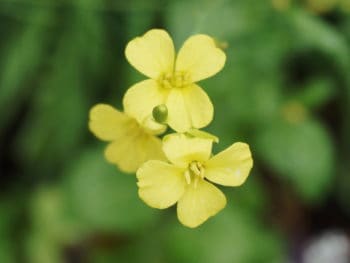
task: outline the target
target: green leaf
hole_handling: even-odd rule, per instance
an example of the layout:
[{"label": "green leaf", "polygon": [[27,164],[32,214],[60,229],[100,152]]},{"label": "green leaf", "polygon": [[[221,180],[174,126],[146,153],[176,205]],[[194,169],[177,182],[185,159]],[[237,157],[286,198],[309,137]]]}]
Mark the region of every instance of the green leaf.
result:
[{"label": "green leaf", "polygon": [[[220,42],[222,41],[226,41],[234,36],[238,36],[242,37],[243,34],[247,34],[260,24],[260,20],[266,13],[260,11],[269,6],[255,1],[235,1],[223,0],[213,1],[209,0],[201,1],[197,0],[187,1],[183,0],[181,1],[171,1],[169,5],[167,6],[165,14],[166,24],[173,36],[176,44],[180,47],[181,42],[191,35],[198,33],[203,33],[210,34]],[[249,15],[254,15],[254,19],[245,19]],[[256,12],[259,8],[260,12]]]},{"label": "green leaf", "polygon": [[68,53],[63,55],[57,62],[52,73],[42,85],[42,89],[36,98],[32,109],[22,127],[18,140],[18,155],[26,162],[31,163],[31,167],[43,174],[50,172],[50,166],[56,163],[59,163],[68,156],[67,154],[73,151],[79,142],[87,124],[87,109],[85,97],[82,89],[83,85],[79,77],[78,66],[73,59]]},{"label": "green leaf", "polygon": [[[64,262],[62,255],[62,248],[60,244],[44,235],[39,232],[32,232],[27,236],[26,243],[26,257],[29,263],[60,263]],[[6,262],[8,261],[3,261]]]},{"label": "green leaf", "polygon": [[75,148],[81,141],[82,135],[86,130],[88,110],[87,103],[87,93],[85,91],[88,79],[85,78],[83,65],[84,51],[88,52],[79,46],[79,29],[72,18],[72,25],[61,37],[60,41],[57,45],[57,49],[51,61],[51,67],[40,82],[38,91],[35,95],[28,115],[24,123],[21,123],[21,131],[17,139],[17,153],[23,161],[29,163],[34,172],[37,176],[52,174],[52,165],[61,163],[68,155],[67,153],[73,152]]},{"label": "green leaf", "polygon": [[115,166],[107,163],[103,156],[103,151],[95,149],[90,149],[81,155],[70,170],[65,174],[66,197],[71,201],[72,210],[76,212],[79,218],[93,229],[116,232],[137,232],[153,222],[157,213],[154,209],[148,207],[138,198],[136,182],[136,178],[134,174],[123,174],[117,170]]},{"label": "green leaf", "polygon": [[307,201],[312,202],[316,202],[321,200],[325,197],[333,182],[334,176],[334,152],[332,140],[327,132],[318,122],[310,120],[296,123],[291,123],[281,120],[277,120],[258,130],[255,139],[255,146],[253,150],[261,160],[276,171],[278,176],[291,183],[303,198]]},{"label": "green leaf", "polygon": [[291,28],[295,47],[297,47],[301,49],[310,48],[318,49],[327,54],[331,57],[337,62],[339,66],[344,67],[349,67],[349,48],[347,44],[346,39],[329,25],[317,17],[316,16],[312,16],[306,12],[301,10],[295,10],[287,17],[291,24]]},{"label": "green leaf", "polygon": [[278,236],[270,230],[256,222],[253,217],[249,216],[238,209],[232,209],[226,208],[217,215],[206,222],[198,228],[194,229],[189,229],[179,224],[173,225],[166,232],[167,247],[166,251],[169,257],[169,262],[204,263],[216,262],[217,263],[227,263],[238,262],[242,263],[259,262],[264,263],[279,262],[283,262],[283,244]]},{"label": "green leaf", "polygon": [[48,186],[38,189],[33,196],[30,208],[31,208],[31,220],[33,233],[39,233],[40,237],[57,243],[69,243],[78,240],[86,230],[84,225],[79,222],[69,210],[69,205],[61,188],[57,187],[51,187]]},{"label": "green leaf", "polygon": [[330,100],[335,96],[337,91],[333,82],[330,78],[318,78],[309,80],[309,81],[297,90],[301,90],[294,95],[292,93],[292,97],[297,101],[304,105],[308,108],[312,109],[316,109],[320,107],[326,103]]},{"label": "green leaf", "polygon": [[5,239],[8,237],[4,236],[0,238],[0,262],[5,262],[10,263],[15,262],[13,245],[12,244],[9,240]]},{"label": "green leaf", "polygon": [[117,262],[123,262],[142,263],[146,262],[159,263],[169,262],[165,260],[164,249],[164,244],[162,236],[162,231],[168,231],[161,226],[155,226],[151,228],[148,228],[147,231],[142,233],[142,235],[138,235],[130,242],[124,242],[122,246],[116,244],[116,247],[110,247],[99,249],[94,250],[91,254],[92,262],[96,263]]},{"label": "green leaf", "polygon": [[27,85],[32,76],[37,70],[40,63],[47,44],[47,28],[43,25],[52,18],[52,14],[47,10],[35,10],[29,14],[30,20],[23,31],[8,42],[5,48],[4,56],[0,62],[1,71],[0,74],[0,112],[6,112],[6,114],[1,114],[0,123],[0,132],[5,125],[6,125],[13,115],[17,112],[22,100],[32,92],[33,86]]},{"label": "green leaf", "polygon": [[[226,187],[222,189],[225,194],[227,198],[227,206],[233,209],[238,209],[247,213],[251,215],[262,215],[266,212],[266,208],[269,204],[268,196],[265,188],[263,184],[261,175],[258,170],[258,167],[254,166],[246,182],[242,186],[233,188],[229,187]],[[253,159],[255,158],[255,154],[253,151]]]},{"label": "green leaf", "polygon": [[15,262],[14,254],[15,250],[15,248],[13,245],[14,242],[12,230],[13,230],[11,223],[13,222],[15,213],[14,212],[14,203],[3,202],[6,200],[2,200],[0,204],[0,262],[6,262],[10,263]]}]

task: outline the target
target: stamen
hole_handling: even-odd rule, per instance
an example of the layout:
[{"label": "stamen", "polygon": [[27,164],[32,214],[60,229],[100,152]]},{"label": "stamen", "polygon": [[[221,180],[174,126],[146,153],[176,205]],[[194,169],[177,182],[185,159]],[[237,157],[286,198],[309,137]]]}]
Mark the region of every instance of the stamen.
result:
[{"label": "stamen", "polygon": [[194,188],[197,188],[198,183],[199,179],[199,177],[196,177],[194,183]]},{"label": "stamen", "polygon": [[200,175],[201,173],[200,169],[197,162],[192,162],[190,165],[190,170],[194,172],[195,175]]},{"label": "stamen", "polygon": [[203,179],[204,179],[204,169],[203,165],[200,162],[194,161],[192,162],[191,162],[189,166],[187,171],[185,172],[185,176],[188,175],[194,180],[194,187],[197,187],[198,181],[198,180]]},{"label": "stamen", "polygon": [[184,173],[184,174],[187,184],[190,184],[191,182],[191,176],[189,171],[187,169]]}]

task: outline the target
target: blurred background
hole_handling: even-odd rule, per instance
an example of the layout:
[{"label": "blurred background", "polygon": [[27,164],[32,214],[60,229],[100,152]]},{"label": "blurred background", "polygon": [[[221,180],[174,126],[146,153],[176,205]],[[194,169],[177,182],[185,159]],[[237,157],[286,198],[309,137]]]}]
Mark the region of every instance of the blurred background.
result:
[{"label": "blurred background", "polygon": [[[330,263],[350,263],[350,237],[350,0],[147,0],[0,0],[0,262],[57,263],[151,262],[158,263]],[[175,208],[159,211],[148,207],[138,199],[135,176],[123,174],[104,160],[103,151],[106,144],[97,140],[87,129],[88,111],[96,103],[105,102],[121,109],[121,97],[130,85],[145,78],[128,64],[123,50],[129,40],[153,28],[163,28],[170,32],[178,49],[188,36],[197,33],[211,34],[226,52],[228,58],[224,70],[212,78],[200,83],[212,99],[215,109],[215,119],[206,130],[217,135],[220,139],[213,152],[218,152],[236,141],[243,141],[250,144],[255,164],[249,180],[240,188],[223,188],[229,204],[224,210],[197,229],[187,229],[178,223]]]}]

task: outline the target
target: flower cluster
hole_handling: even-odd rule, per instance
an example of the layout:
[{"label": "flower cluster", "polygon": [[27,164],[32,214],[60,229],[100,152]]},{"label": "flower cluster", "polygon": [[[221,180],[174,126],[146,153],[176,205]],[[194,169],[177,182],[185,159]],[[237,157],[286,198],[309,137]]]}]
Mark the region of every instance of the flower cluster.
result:
[{"label": "flower cluster", "polygon": [[[123,99],[124,113],[106,104],[98,104],[91,109],[90,114],[89,128],[100,139],[110,142],[105,151],[106,160],[115,164],[124,172],[136,173],[139,197],[149,206],[160,209],[167,208],[177,203],[177,212],[179,220],[185,226],[196,227],[225,207],[226,197],[213,183],[229,186],[240,186],[248,176],[253,163],[249,146],[242,142],[235,143],[222,152],[212,156],[212,144],[219,141],[216,137],[199,129],[205,127],[212,121],[214,109],[209,97],[196,82],[213,76],[223,68],[226,58],[224,52],[216,46],[214,39],[206,35],[198,34],[187,39],[176,56],[173,41],[165,30],[153,29],[129,42],[125,51],[126,57],[130,64],[149,79],[137,83],[128,89]],[[159,138],[166,130],[168,126],[176,132]]]}]

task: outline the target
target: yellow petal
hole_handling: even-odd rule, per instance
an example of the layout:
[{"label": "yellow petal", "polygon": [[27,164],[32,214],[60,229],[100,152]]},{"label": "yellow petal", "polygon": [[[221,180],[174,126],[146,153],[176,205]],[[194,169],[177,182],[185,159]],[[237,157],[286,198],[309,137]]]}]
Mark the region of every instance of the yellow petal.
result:
[{"label": "yellow petal", "polygon": [[134,172],[145,162],[149,160],[165,160],[165,157],[162,151],[161,146],[161,140],[154,136],[150,135],[139,128],[140,129],[133,129],[128,131],[128,134],[116,141],[108,145],[105,151],[105,156],[108,161],[118,166],[120,170],[130,173]]},{"label": "yellow petal", "polygon": [[89,128],[95,136],[102,140],[111,141],[127,135],[127,131],[126,127],[134,126],[136,125],[136,121],[132,119],[123,113],[115,109],[111,106],[104,104],[97,104],[90,110],[89,123]]},{"label": "yellow petal", "polygon": [[145,80],[138,83],[129,88],[124,96],[123,101],[124,110],[128,115],[134,117],[142,125],[149,121],[152,115],[153,108],[165,102],[168,91],[160,87],[156,81],[149,79],[150,80]]},{"label": "yellow petal", "polygon": [[167,122],[169,126],[173,129],[178,132],[184,132],[192,128],[191,120],[189,115],[189,111],[187,107],[186,108],[186,103],[185,99],[183,95],[182,89],[172,88],[174,89],[170,89],[169,95],[166,102],[166,105],[168,109],[168,115]]},{"label": "yellow petal", "polygon": [[216,136],[208,132],[202,130],[194,129],[191,129],[185,133],[190,136],[197,137],[205,139],[209,139],[216,143],[220,142],[219,141],[219,138]]},{"label": "yellow petal", "polygon": [[183,170],[167,163],[160,161],[151,160],[142,165],[138,170],[137,173],[139,191],[138,192],[140,197],[144,202],[150,206],[155,208],[162,209],[169,207],[176,203],[180,198],[183,195],[186,183],[185,179],[183,175]]},{"label": "yellow petal", "polygon": [[214,108],[209,98],[205,92],[198,86],[194,84],[188,86],[183,88],[175,88],[171,89],[167,98],[166,105],[168,108],[168,125],[178,132],[185,132],[193,128],[201,128],[206,126],[212,121]]},{"label": "yellow petal", "polygon": [[168,135],[163,138],[163,150],[166,156],[170,162],[181,167],[187,167],[191,161],[197,161],[204,162],[208,160],[210,156],[211,152],[212,144],[212,140],[193,137],[189,137],[184,134],[180,134],[172,134]]},{"label": "yellow petal", "polygon": [[150,78],[157,79],[162,74],[172,73],[173,69],[174,61],[175,54],[173,42],[172,40],[166,31],[158,29],[154,29],[147,32],[141,37],[137,37],[129,42],[127,45],[125,52],[126,57],[130,64],[135,67],[139,71]]},{"label": "yellow petal", "polygon": [[177,213],[179,221],[184,225],[193,228],[198,226],[208,219],[208,218],[217,214],[220,210],[224,208],[226,204],[226,199],[224,195],[220,190],[210,183],[204,180],[199,179],[197,183],[198,184],[192,183],[186,187],[184,194],[178,202],[177,209]]},{"label": "yellow petal", "polygon": [[167,125],[163,124],[161,124],[155,121],[152,116],[148,116],[143,122],[142,125],[145,130],[146,131],[150,134],[154,135],[158,135],[162,134],[166,131],[167,127]]},{"label": "yellow petal", "polygon": [[227,186],[238,186],[244,183],[253,165],[251,154],[248,144],[238,142],[211,158],[205,165],[205,177],[212,182]]},{"label": "yellow petal", "polygon": [[197,128],[201,128],[206,126],[212,121],[213,117],[214,108],[208,96],[198,85],[193,84],[182,89],[183,91],[183,95],[185,99],[187,108],[189,112],[190,120],[191,118],[192,127]]},{"label": "yellow petal", "polygon": [[176,62],[176,71],[189,73],[192,81],[195,82],[203,79],[208,78],[214,75],[222,69],[225,63],[226,57],[225,53],[221,49],[217,48],[214,39],[206,35],[200,34],[188,38],[180,50]]}]

